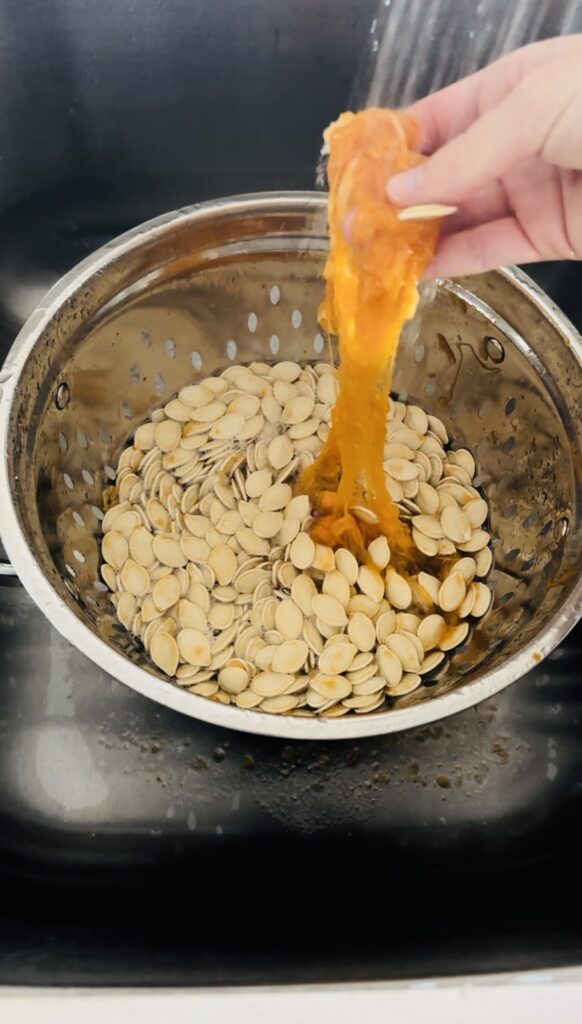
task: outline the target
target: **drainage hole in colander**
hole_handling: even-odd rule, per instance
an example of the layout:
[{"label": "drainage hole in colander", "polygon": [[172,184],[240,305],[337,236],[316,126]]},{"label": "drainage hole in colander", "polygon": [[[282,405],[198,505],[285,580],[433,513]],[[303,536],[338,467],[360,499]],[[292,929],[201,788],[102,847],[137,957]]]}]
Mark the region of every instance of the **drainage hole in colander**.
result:
[{"label": "drainage hole in colander", "polygon": [[493,363],[497,365],[503,362],[505,358],[505,351],[501,342],[496,338],[492,336],[484,337],[484,347],[485,357]]},{"label": "drainage hole in colander", "polygon": [[235,359],[237,352],[237,346],[236,342],[232,339],[227,342],[226,349],[227,356],[231,361]]},{"label": "drainage hole in colander", "polygon": [[172,339],[168,338],[165,343],[165,348],[166,354],[170,359],[174,359],[176,354],[176,347],[175,343]]},{"label": "drainage hole in colander", "polygon": [[505,415],[510,416],[514,411],[516,407],[517,401],[516,397],[511,397],[508,401],[505,406]]},{"label": "drainage hole in colander", "polygon": [[557,527],[557,531],[559,539],[565,539],[569,532],[570,526],[569,518],[567,516],[563,516],[558,520]]},{"label": "drainage hole in colander", "polygon": [[62,382],[58,385],[55,397],[55,403],[57,408],[61,411],[65,409],[69,402],[70,398],[70,390],[69,386],[66,382]]},{"label": "drainage hole in colander", "polygon": [[322,335],[318,332],[314,337],[313,342],[313,347],[314,351],[318,356],[323,351],[325,343]]},{"label": "drainage hole in colander", "polygon": [[271,336],[269,343],[269,347],[272,354],[276,356],[279,351],[280,343],[278,336],[275,334]]},{"label": "drainage hole in colander", "polygon": [[506,506],[501,512],[501,514],[504,518],[509,519],[513,518],[516,514],[517,510],[517,503],[511,503]]},{"label": "drainage hole in colander", "polygon": [[505,555],[505,560],[509,562],[513,561],[519,556],[520,552],[520,548],[513,548]]},{"label": "drainage hole in colander", "polygon": [[165,390],[166,384],[165,386],[165,381],[162,375],[158,373],[154,378],[154,388],[158,394],[162,394]]}]

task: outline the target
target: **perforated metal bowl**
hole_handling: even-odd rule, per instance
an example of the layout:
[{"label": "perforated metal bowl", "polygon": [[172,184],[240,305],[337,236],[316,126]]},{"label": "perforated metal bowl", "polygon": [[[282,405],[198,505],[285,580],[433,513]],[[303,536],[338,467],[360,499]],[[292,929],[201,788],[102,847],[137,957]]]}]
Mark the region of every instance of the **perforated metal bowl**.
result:
[{"label": "perforated metal bowl", "polygon": [[283,358],[320,360],[324,344],[316,322],[327,243],[325,198],[312,193],[254,195],[205,204],[160,217],[104,247],[60,281],[28,320],[14,344],[0,378],[0,505],[2,538],[18,576],[55,627],[102,668],[142,694],[186,714],[237,729],[293,738],[336,738],[395,731],[440,718],[483,700],[521,676],[562,639],[581,614],[580,547],[582,345],[575,329],[524,274],[510,268],[459,283],[443,283],[425,311],[420,336],[409,333],[399,351],[394,388],[444,420],[454,441],[473,450],[490,506],[496,558],[491,580],[495,595],[493,610],[446,663],[444,674],[389,709],[370,715],[324,720],[275,716],[224,706],[189,693],[160,678],[139,645],[118,624],[98,572],[102,490],[128,437],[150,410],[165,401],[186,382],[217,371],[232,361]]}]

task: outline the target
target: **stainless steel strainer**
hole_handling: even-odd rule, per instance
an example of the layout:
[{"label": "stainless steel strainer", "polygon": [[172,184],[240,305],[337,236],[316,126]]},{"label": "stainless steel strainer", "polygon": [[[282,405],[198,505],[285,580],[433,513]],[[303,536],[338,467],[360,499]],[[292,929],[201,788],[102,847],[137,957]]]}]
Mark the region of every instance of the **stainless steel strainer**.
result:
[{"label": "stainless steel strainer", "polygon": [[392,708],[372,715],[325,720],[272,716],[213,703],[159,678],[142,650],[118,623],[98,572],[102,493],[125,442],[151,409],[165,401],[185,383],[221,369],[231,361],[326,358],[317,320],[327,244],[325,198],[311,193],[254,195],[204,204],[161,217],[108,244],[60,281],[29,319],[16,340],[0,377],[0,501],[2,538],[17,574],[51,622],[92,660],[132,688],[183,713],[237,729],[287,737],[336,738],[396,731],[443,717],[481,701],[521,676],[562,639],[582,613],[581,548],[582,345],[575,329],[524,274],[510,268],[458,283],[443,283],[424,314],[421,334],[403,339],[396,364],[395,391],[443,418],[454,441],[473,450],[490,506],[495,549],[493,610],[447,662],[444,674]]}]

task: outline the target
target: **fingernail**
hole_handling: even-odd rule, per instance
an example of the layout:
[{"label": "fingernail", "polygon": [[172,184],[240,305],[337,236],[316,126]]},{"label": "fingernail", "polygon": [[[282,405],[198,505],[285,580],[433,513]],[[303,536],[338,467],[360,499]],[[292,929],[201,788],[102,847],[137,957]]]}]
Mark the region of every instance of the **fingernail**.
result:
[{"label": "fingernail", "polygon": [[405,204],[415,199],[421,190],[424,175],[421,167],[402,173],[398,174],[391,178],[387,185],[387,192],[390,199],[399,204]]}]

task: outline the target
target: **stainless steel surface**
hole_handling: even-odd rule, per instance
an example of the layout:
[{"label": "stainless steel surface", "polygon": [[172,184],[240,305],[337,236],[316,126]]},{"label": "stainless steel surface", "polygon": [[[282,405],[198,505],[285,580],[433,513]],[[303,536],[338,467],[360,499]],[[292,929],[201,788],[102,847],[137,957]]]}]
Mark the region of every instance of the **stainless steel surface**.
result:
[{"label": "stainless steel surface", "polygon": [[[252,985],[400,979],[489,971],[543,969],[582,962],[582,903],[579,883],[582,701],[579,683],[581,629],[521,682],[452,720],[394,735],[328,744],[298,743],[238,733],[195,721],[144,699],[96,668],[52,628],[21,586],[0,586],[0,645],[4,680],[0,692],[0,985]],[[297,875],[310,878],[289,894]]]},{"label": "stainless steel surface", "polygon": [[[495,606],[436,677],[392,709],[372,715],[320,721],[259,714],[207,701],[157,677],[143,650],[118,623],[99,574],[102,491],[112,481],[118,453],[147,412],[174,394],[185,382],[223,368],[233,338],[237,361],[270,358],[269,338],[280,337],[279,358],[317,359],[322,341],[317,322],[325,249],[325,200],[314,195],[286,193],[220,201],[166,215],[107,245],[59,282],[25,324],[0,373],[0,485],[3,541],[18,575],[55,627],[104,669],[151,698],[194,717],[244,730],[278,736],[330,739],[395,731],[446,716],[488,697],[527,671],[559,642],[581,614],[580,486],[582,426],[576,392],[582,381],[580,339],[566,319],[526,276],[510,269],[439,289],[434,302],[425,308],[421,333],[407,333],[399,350],[393,388],[443,418],[453,439],[475,451],[479,479],[487,491],[496,551],[491,583]],[[290,326],[294,309],[303,315],[299,331]],[[275,306],[268,297],[275,283],[282,298]],[[256,333],[247,327],[251,312],[259,319]]]}]

